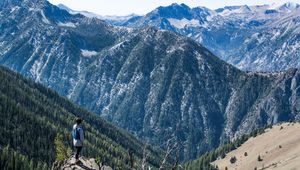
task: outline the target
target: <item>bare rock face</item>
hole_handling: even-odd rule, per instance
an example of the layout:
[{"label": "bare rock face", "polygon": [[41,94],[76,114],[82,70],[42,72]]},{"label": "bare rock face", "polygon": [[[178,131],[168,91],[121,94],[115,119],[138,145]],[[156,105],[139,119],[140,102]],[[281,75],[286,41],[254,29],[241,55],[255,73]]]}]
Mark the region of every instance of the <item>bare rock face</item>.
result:
[{"label": "bare rock face", "polygon": [[98,164],[94,158],[89,159],[82,157],[80,159],[81,163],[79,164],[75,164],[75,158],[72,157],[67,160],[58,162],[55,162],[53,165],[52,170],[112,170],[112,168],[111,167],[99,164]]}]

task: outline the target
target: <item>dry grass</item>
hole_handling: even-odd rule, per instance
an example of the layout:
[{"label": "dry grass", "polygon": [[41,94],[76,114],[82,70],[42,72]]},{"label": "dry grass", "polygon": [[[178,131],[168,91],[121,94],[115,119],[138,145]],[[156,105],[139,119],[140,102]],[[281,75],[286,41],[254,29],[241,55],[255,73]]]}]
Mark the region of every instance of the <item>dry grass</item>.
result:
[{"label": "dry grass", "polygon": [[[300,170],[300,123],[284,123],[284,124],[273,126],[273,129],[267,129],[265,133],[254,138],[251,138],[240,147],[237,149],[228,153],[224,159],[218,160],[212,163],[213,164],[218,166],[220,170],[225,170],[225,166],[230,170],[253,170],[257,167],[257,170],[263,169],[270,170],[268,169],[277,170]],[[232,165],[229,160],[234,155],[238,160]],[[258,161],[259,154],[263,161]],[[247,152],[247,156],[245,156],[245,152]]]}]

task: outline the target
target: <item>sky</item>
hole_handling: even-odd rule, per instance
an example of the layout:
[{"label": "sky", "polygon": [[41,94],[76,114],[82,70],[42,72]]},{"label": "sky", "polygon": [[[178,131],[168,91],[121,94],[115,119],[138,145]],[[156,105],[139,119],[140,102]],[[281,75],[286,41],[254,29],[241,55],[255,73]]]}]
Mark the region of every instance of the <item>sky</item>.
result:
[{"label": "sky", "polygon": [[60,3],[65,5],[74,10],[94,12],[94,13],[102,15],[115,15],[122,16],[134,13],[141,15],[145,14],[153,10],[159,6],[167,6],[173,3],[184,3],[190,7],[203,6],[207,7],[211,9],[215,9],[226,6],[239,5],[255,5],[272,4],[276,4],[280,5],[286,2],[294,2],[300,4],[300,0],[47,0],[56,5]]}]

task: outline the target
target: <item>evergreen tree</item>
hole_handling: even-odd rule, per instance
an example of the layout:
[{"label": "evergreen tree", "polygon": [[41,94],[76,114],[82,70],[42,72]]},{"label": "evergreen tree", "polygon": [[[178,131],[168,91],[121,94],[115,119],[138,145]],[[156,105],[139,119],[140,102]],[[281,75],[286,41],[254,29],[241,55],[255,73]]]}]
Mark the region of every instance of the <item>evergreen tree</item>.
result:
[{"label": "evergreen tree", "polygon": [[63,137],[61,133],[60,135],[59,132],[55,138],[55,141],[54,141],[56,152],[56,156],[55,160],[57,161],[61,161],[66,159],[71,155],[70,151],[71,150],[67,148],[67,145],[66,147],[63,141]]},{"label": "evergreen tree", "polygon": [[[22,76],[0,66],[0,134],[2,137],[0,141],[0,164],[1,170],[16,169],[23,166],[27,170],[41,169],[49,169],[55,160],[60,160],[66,157],[70,151],[66,148],[72,147],[72,139],[70,133],[75,117],[83,117],[84,121],[83,125],[85,130],[85,148],[82,153],[87,157],[95,158],[100,157],[104,164],[111,166],[114,170],[118,167],[122,169],[128,169],[129,167],[124,160],[129,160],[127,150],[131,149],[135,158],[142,158],[142,153],[143,143],[139,141],[132,135],[118,128],[104,120],[100,117],[77,106],[65,98],[61,97],[55,92],[31,80],[22,78]],[[154,167],[158,167],[164,155],[162,151],[149,147],[150,156],[147,163]],[[7,146],[2,149],[1,146]]]}]

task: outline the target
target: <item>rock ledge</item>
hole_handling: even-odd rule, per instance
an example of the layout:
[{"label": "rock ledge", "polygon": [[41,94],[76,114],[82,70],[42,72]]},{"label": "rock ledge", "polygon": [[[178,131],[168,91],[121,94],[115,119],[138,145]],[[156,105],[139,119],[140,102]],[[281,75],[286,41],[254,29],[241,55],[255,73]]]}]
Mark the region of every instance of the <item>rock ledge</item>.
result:
[{"label": "rock ledge", "polygon": [[82,157],[80,159],[81,163],[79,165],[75,164],[75,158],[73,157],[63,161],[53,163],[52,170],[112,170],[112,168],[111,167],[99,164],[98,164],[94,158],[89,159]]}]

